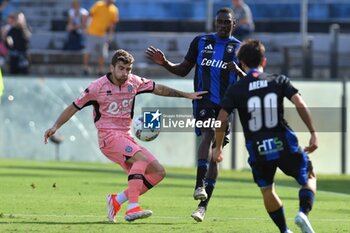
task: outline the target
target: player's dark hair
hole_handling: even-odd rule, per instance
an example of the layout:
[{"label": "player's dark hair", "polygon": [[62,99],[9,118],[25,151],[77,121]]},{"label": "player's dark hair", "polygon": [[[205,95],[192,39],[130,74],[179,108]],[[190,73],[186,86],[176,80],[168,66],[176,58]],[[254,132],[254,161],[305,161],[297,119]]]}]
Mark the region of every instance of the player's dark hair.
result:
[{"label": "player's dark hair", "polygon": [[237,54],[237,58],[239,62],[243,62],[244,64],[250,68],[257,68],[262,62],[265,57],[265,48],[263,44],[258,40],[253,39],[249,39],[245,41],[244,41],[239,48]]},{"label": "player's dark hair", "polygon": [[118,61],[122,61],[125,64],[132,64],[134,62],[134,58],[131,54],[126,51],[122,49],[119,49],[115,51],[113,55],[111,64],[114,66],[116,65]]},{"label": "player's dark hair", "polygon": [[221,13],[224,13],[231,14],[234,19],[234,13],[232,9],[228,7],[222,7],[224,8],[220,8],[216,13],[216,16]]}]

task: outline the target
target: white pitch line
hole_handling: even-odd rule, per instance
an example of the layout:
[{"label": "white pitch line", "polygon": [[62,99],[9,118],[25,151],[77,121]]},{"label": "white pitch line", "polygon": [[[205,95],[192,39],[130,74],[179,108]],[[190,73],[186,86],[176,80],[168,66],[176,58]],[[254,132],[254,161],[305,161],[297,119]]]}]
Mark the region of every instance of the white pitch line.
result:
[{"label": "white pitch line", "polygon": [[[4,217],[52,217],[73,218],[107,218],[106,216],[90,215],[73,215],[69,214],[65,215],[47,214],[3,214]],[[268,218],[255,218],[229,217],[206,217],[210,219],[231,220],[235,220],[240,221],[244,220],[248,221],[252,220],[253,221],[270,221],[270,219]],[[310,220],[313,222],[322,222],[324,221],[329,222],[350,222],[350,219],[324,218],[311,218]],[[182,216],[153,216],[150,218],[159,219],[190,219],[190,217]],[[123,218],[123,216],[118,215],[115,217],[119,218]],[[288,220],[292,220],[295,218],[288,218]]]}]

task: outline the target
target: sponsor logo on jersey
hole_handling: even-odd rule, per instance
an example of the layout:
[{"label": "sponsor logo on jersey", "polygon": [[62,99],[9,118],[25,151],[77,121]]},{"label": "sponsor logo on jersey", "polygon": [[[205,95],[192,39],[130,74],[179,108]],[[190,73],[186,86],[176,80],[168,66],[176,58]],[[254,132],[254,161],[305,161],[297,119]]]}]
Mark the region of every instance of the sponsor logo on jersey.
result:
[{"label": "sponsor logo on jersey", "polygon": [[107,109],[107,112],[113,115],[118,115],[128,113],[132,112],[131,111],[131,107],[133,103],[133,98],[129,99],[126,99],[122,100],[118,103],[119,102],[114,101],[110,103]]},{"label": "sponsor logo on jersey", "polygon": [[213,48],[212,44],[210,44],[206,46],[205,49],[208,50],[213,50]]},{"label": "sponsor logo on jersey", "polygon": [[275,137],[276,138],[271,138],[265,139],[261,141],[257,141],[257,147],[260,155],[268,155],[272,153],[276,153],[276,152],[284,150],[283,143],[279,138]]},{"label": "sponsor logo on jersey", "polygon": [[213,59],[203,58],[201,62],[201,65],[204,66],[213,67],[217,68],[226,69],[227,67],[227,62],[221,61],[223,60],[219,60]]},{"label": "sponsor logo on jersey", "polygon": [[208,44],[210,45],[205,46],[204,50],[201,50],[201,53],[214,54],[215,54],[215,52],[212,44]]}]

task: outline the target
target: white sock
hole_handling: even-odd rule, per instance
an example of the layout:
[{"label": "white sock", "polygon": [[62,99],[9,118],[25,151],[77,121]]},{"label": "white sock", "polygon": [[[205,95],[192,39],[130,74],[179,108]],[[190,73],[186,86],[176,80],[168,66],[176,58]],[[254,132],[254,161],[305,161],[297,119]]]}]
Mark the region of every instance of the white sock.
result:
[{"label": "white sock", "polygon": [[128,206],[128,210],[132,209],[139,206],[139,204],[137,203],[129,203]]},{"label": "white sock", "polygon": [[116,198],[117,202],[121,205],[127,201],[128,199],[124,192],[124,191],[122,192],[117,194]]}]

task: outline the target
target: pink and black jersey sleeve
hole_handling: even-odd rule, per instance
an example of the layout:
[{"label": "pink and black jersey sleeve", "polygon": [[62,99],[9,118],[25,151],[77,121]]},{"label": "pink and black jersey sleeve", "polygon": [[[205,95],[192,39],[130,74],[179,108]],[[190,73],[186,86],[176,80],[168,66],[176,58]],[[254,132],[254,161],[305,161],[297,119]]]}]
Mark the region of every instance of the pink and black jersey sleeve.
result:
[{"label": "pink and black jersey sleeve", "polygon": [[97,102],[97,87],[96,82],[92,82],[80,95],[76,100],[74,100],[73,104],[76,108],[80,110],[85,107],[91,105],[95,103],[93,102]]},{"label": "pink and black jersey sleeve", "polygon": [[137,94],[146,93],[148,93],[153,92],[153,91],[155,87],[155,82],[152,80],[140,77],[139,76],[135,76],[135,79],[136,77],[138,83],[137,84]]}]

